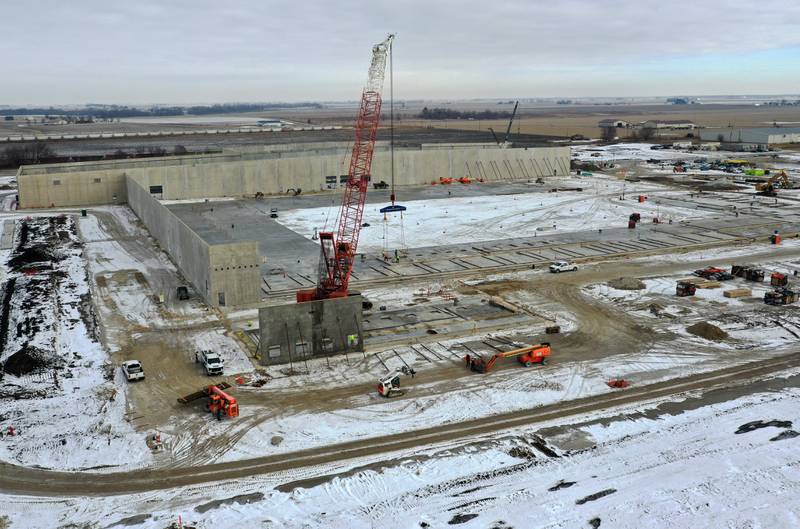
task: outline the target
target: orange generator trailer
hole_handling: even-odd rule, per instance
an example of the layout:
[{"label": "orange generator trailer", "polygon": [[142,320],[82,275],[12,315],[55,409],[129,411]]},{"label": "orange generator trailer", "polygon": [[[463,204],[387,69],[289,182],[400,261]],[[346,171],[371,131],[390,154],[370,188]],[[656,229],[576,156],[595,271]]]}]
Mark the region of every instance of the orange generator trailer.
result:
[{"label": "orange generator trailer", "polygon": [[504,352],[500,352],[496,353],[487,359],[481,356],[468,354],[464,358],[467,366],[473,371],[481,373],[487,373],[491,370],[498,359],[502,358],[517,357],[519,362],[525,366],[529,367],[535,364],[547,364],[547,359],[551,353],[550,343],[544,342],[540,344],[528,346]]}]

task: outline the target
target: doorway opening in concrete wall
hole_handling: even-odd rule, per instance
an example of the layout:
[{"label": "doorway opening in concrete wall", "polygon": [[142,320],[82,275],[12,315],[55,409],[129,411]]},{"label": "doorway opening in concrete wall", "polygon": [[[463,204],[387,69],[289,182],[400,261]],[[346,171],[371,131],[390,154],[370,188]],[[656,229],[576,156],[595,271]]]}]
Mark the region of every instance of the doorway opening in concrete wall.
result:
[{"label": "doorway opening in concrete wall", "polygon": [[225,293],[223,292],[219,292],[218,295],[218,302],[219,306],[225,306]]}]

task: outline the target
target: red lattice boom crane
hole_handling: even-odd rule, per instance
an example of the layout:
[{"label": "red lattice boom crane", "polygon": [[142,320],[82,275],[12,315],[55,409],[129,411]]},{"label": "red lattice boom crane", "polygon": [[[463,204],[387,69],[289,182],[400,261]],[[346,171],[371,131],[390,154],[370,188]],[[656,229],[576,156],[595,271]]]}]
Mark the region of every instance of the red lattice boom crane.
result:
[{"label": "red lattice boom crane", "polygon": [[380,117],[382,100],[381,95],[385,73],[387,57],[394,35],[389,35],[384,41],[374,46],[367,84],[363,91],[359,111],[355,125],[355,138],[336,232],[319,232],[321,247],[317,284],[316,288],[297,291],[297,302],[348,296],[348,284],[358,243],[367,191],[371,173],[371,165]]}]

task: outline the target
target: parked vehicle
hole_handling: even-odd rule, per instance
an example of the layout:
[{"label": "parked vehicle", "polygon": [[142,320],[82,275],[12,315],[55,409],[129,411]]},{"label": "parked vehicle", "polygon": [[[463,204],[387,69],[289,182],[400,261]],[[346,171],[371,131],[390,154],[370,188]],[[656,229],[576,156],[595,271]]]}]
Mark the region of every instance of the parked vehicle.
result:
[{"label": "parked vehicle", "polygon": [[126,378],[129,382],[145,379],[145,374],[143,368],[141,364],[138,360],[129,360],[122,363],[122,370]]},{"label": "parked vehicle", "polygon": [[197,353],[195,357],[196,362],[202,363],[205,371],[208,376],[222,375],[224,371],[224,362],[217,352],[204,350]]},{"label": "parked vehicle", "polygon": [[578,266],[565,261],[557,261],[550,265],[549,269],[551,273],[558,273],[570,271],[578,271]]}]

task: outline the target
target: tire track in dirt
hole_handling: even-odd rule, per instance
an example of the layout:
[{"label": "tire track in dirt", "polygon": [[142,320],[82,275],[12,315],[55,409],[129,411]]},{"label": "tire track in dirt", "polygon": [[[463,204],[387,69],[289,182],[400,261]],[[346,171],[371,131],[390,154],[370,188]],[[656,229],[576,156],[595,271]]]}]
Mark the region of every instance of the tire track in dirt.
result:
[{"label": "tire track in dirt", "polygon": [[339,463],[371,456],[391,458],[393,453],[419,447],[428,447],[437,444],[573,416],[608,411],[623,405],[678,395],[686,392],[748,384],[767,375],[800,366],[800,352],[794,352],[784,356],[634,388],[623,392],[613,392],[517,412],[496,415],[425,429],[337,444],[296,452],[196,467],[138,470],[125,473],[100,474],[60,472],[21,467],[5,463],[0,464],[0,491],[5,493],[43,495],[91,495],[106,496],[164,489],[211,482],[218,484],[222,481],[331,463]]}]

